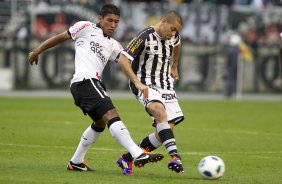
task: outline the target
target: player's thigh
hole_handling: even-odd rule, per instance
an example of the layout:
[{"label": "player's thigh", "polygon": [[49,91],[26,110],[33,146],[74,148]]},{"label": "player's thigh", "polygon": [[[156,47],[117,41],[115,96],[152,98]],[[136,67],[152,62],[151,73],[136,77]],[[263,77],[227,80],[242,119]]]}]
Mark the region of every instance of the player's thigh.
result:
[{"label": "player's thigh", "polygon": [[157,89],[150,87],[149,86],[148,93],[148,98],[146,99],[142,98],[144,97],[139,95],[138,98],[139,102],[144,106],[149,115],[154,116],[162,116],[160,115],[166,116],[165,108],[164,104],[162,100],[161,94]]},{"label": "player's thigh", "polygon": [[165,105],[167,116],[168,122],[171,124],[177,125],[179,123],[184,120],[184,116],[181,108],[178,102],[179,101],[175,101],[171,102],[166,102],[164,103]]},{"label": "player's thigh", "polygon": [[88,114],[92,119],[94,121],[96,121],[101,120],[104,115],[110,110],[114,109],[114,106],[110,98],[107,94],[105,88],[101,85],[100,81],[94,80],[88,80],[90,79],[76,83],[72,84],[71,89],[71,91],[75,101],[75,104],[81,108],[84,113],[84,114]]},{"label": "player's thigh", "polygon": [[150,103],[157,102],[163,105],[164,106],[161,95],[158,90],[154,88],[149,86],[148,91],[148,98],[146,99],[143,98],[143,95],[140,95],[140,91],[139,93],[137,97],[137,98],[142,105],[143,103],[143,105],[146,109]]}]

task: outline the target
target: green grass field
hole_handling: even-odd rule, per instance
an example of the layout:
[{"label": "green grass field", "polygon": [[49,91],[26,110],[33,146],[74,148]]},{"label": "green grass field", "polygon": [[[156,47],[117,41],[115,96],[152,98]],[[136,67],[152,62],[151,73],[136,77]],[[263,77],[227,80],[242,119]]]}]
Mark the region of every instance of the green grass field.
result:
[{"label": "green grass field", "polygon": [[[161,162],[147,165],[140,169],[134,168],[135,176],[123,176],[121,171],[117,166],[115,162],[124,150],[111,136],[107,129],[99,140],[90,148],[85,160],[98,171],[89,173],[73,172],[66,171],[66,163],[71,157],[79,141],[81,134],[91,123],[90,118],[83,115],[79,108],[75,107],[71,98],[8,98],[0,97],[0,183],[6,184],[15,183],[62,183],[66,184],[75,183],[99,183],[103,184],[110,183],[137,184],[152,183],[156,184],[173,183],[189,183],[193,184],[204,183],[259,184],[277,184],[282,182],[282,101],[244,101],[240,102],[234,101],[196,101],[182,100],[180,103],[186,118],[175,130],[175,134],[179,151],[181,153],[185,169],[185,173],[179,175],[168,170],[167,165],[169,158],[163,147],[157,150],[166,156]],[[133,138],[137,143],[146,135],[154,130],[151,126],[151,121],[137,100],[114,100],[114,103]],[[210,181],[202,179],[197,172],[197,165],[201,158],[208,155],[217,155],[225,161],[226,167],[225,175],[219,180]]]}]

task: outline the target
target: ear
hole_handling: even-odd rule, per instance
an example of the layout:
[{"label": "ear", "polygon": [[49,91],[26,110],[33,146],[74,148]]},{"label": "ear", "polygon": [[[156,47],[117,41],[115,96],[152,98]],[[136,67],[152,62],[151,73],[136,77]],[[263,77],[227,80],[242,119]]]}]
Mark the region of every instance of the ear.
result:
[{"label": "ear", "polygon": [[104,18],[100,15],[97,17],[99,18],[99,22]]}]

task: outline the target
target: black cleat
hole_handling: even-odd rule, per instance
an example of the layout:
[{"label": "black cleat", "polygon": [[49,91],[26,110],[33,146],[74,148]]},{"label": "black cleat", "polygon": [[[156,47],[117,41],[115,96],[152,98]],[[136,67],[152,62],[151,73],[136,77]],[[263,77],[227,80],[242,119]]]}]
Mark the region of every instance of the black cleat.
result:
[{"label": "black cleat", "polygon": [[183,169],[182,163],[179,157],[174,156],[168,164],[168,168],[171,170],[177,172],[175,173],[179,173],[184,172],[184,167]]},{"label": "black cleat", "polygon": [[142,153],[139,157],[135,158],[134,163],[135,166],[139,168],[144,166],[146,164],[150,162],[157,162],[163,159],[165,157],[161,154],[154,154],[149,152],[146,152]]},{"label": "black cleat", "polygon": [[75,164],[71,161],[69,161],[67,165],[67,170],[74,171],[84,171],[82,172],[91,171],[95,171],[95,170],[91,168],[84,162],[79,164]]}]

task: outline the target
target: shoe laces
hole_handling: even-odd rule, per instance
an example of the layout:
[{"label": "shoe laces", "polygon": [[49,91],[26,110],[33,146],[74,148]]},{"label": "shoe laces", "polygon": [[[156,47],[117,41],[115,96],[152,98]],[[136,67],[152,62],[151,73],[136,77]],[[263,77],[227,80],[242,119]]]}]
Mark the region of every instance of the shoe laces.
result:
[{"label": "shoe laces", "polygon": [[144,153],[149,154],[153,154],[149,151],[151,150],[147,147],[148,148],[142,148],[143,152]]}]

